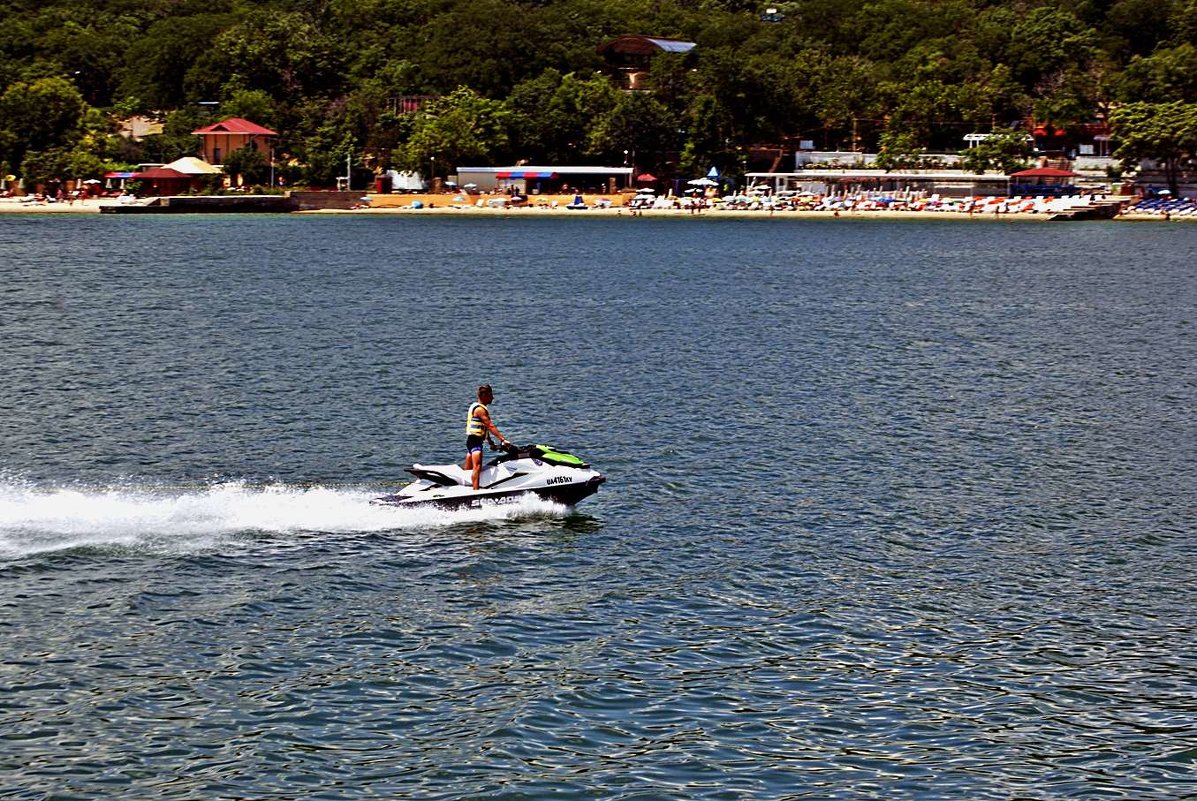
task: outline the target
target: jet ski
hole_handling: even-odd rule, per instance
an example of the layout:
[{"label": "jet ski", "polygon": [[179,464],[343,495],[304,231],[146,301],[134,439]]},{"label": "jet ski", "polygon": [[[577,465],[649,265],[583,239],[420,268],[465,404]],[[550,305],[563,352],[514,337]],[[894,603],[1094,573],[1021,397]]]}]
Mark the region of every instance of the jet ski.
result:
[{"label": "jet ski", "polygon": [[480,490],[473,490],[471,472],[456,464],[422,465],[416,463],[406,470],[417,479],[396,493],[373,499],[371,504],[398,507],[476,508],[484,504],[515,503],[530,495],[572,507],[595,492],[607,478],[577,456],[547,445],[537,444],[519,447],[511,446],[483,466],[480,477]]}]

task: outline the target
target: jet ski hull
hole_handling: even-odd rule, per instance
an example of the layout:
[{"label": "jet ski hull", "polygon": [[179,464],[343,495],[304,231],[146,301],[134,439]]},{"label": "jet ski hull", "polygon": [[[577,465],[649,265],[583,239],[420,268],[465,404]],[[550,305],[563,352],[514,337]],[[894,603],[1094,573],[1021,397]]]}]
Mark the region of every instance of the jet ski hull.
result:
[{"label": "jet ski hull", "polygon": [[574,455],[541,444],[511,449],[485,465],[480,476],[480,490],[473,490],[471,474],[457,465],[414,465],[407,469],[417,479],[397,493],[375,498],[372,504],[396,507],[434,507],[446,509],[475,508],[485,505],[518,503],[521,499],[531,496],[572,507],[596,492],[606,478]]},{"label": "jet ski hull", "polygon": [[527,489],[504,491],[473,490],[463,486],[463,492],[445,493],[436,497],[421,497],[396,493],[375,498],[370,502],[375,505],[398,507],[456,509],[480,508],[485,505],[517,504],[525,497],[536,497],[551,502],[572,507],[597,492],[599,487],[606,479],[602,476],[595,476],[583,483],[536,489]]}]

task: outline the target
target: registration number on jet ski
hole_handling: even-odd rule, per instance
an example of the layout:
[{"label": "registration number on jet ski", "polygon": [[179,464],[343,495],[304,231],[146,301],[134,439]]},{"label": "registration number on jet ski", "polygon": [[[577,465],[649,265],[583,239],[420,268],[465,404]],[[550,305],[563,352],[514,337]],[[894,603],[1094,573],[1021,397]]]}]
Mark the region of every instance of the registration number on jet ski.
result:
[{"label": "registration number on jet ski", "polygon": [[571,483],[571,479],[566,476],[561,476],[559,477],[553,477],[546,480],[546,485],[551,485],[564,484]]}]

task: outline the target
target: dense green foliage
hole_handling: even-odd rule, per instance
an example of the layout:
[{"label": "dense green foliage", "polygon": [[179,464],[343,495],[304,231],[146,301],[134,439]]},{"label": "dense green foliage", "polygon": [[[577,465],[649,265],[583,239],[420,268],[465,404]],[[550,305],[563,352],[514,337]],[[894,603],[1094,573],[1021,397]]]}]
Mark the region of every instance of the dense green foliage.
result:
[{"label": "dense green foliage", "polygon": [[[218,116],[242,115],[280,131],[277,151],[290,180],[326,184],[343,171],[347,153],[363,168],[515,162],[627,162],[646,170],[743,169],[749,147],[810,139],[820,148],[880,148],[894,164],[910,163],[921,150],[958,152],[966,132],[1009,130],[1014,122],[1032,120],[1071,130],[1120,105],[1145,103],[1189,113],[1197,99],[1197,0],[797,0],[772,4],[780,13],[764,21],[764,5],[734,0],[110,0],[10,0],[0,6],[0,169],[34,178],[89,169],[103,163],[167,160],[196,151],[189,130]],[[689,55],[660,55],[651,66],[650,92],[622,93],[603,75],[597,44],[625,32],[680,38],[699,44]],[[167,113],[167,133],[136,146],[111,139],[98,109],[122,115],[138,112]],[[1150,136],[1128,131],[1125,154],[1151,155]],[[433,96],[420,113],[400,113],[399,97]],[[1153,115],[1125,113],[1122,125],[1145,125]],[[1011,154],[997,150],[975,156],[999,163]],[[1160,156],[1180,159],[1192,153],[1184,145]]]}]

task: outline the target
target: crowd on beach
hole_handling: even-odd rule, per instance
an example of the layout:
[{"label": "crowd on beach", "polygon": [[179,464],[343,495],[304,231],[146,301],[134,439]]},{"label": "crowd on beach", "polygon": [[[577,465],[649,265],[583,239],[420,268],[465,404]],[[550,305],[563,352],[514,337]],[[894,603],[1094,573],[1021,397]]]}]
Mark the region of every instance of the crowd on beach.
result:
[{"label": "crowd on beach", "polygon": [[[1004,218],[1047,218],[1060,213],[1081,209],[1105,202],[1122,203],[1119,219],[1197,220],[1197,199],[1172,196],[1165,192],[1138,198],[1085,194],[1058,196],[983,196],[949,197],[933,194],[891,194],[871,191],[850,195],[827,195],[794,191],[752,191],[742,194],[685,193],[660,195],[646,188],[636,192],[527,197],[510,193],[450,193],[419,195],[365,195],[348,210],[369,213],[508,213],[520,210],[582,212],[637,216],[693,215],[742,216],[932,216],[985,219]],[[0,192],[0,211],[64,211],[96,212],[105,204],[120,204],[135,200],[131,195],[112,196],[84,189],[52,195]]]},{"label": "crowd on beach", "polygon": [[876,216],[923,216],[938,215],[973,218],[1043,218],[1106,203],[1122,204],[1120,218],[1197,219],[1197,200],[1162,197],[1133,198],[1091,193],[1056,196],[981,196],[949,197],[936,194],[893,194],[874,192],[845,195],[790,191],[750,191],[744,194],[717,195],[709,193],[663,194],[644,189],[631,194],[513,197],[508,193],[479,196],[465,194],[428,196],[410,199],[406,196],[374,196],[362,198],[356,209],[384,212],[418,211],[423,212],[545,210],[594,211],[635,216],[715,214],[721,216],[747,215]]},{"label": "crowd on beach", "polygon": [[1131,212],[1143,215],[1159,216],[1165,219],[1180,218],[1191,218],[1197,220],[1197,198],[1173,198],[1170,192],[1141,200],[1126,210],[1127,214]]},{"label": "crowd on beach", "polygon": [[67,191],[60,188],[55,192],[37,192],[32,194],[20,193],[10,188],[0,193],[0,199],[14,201],[21,204],[44,205],[59,203],[70,205],[97,196],[83,189]]},{"label": "crowd on beach", "polygon": [[969,214],[1052,214],[1105,200],[1106,195],[1071,195],[1059,197],[1010,197],[994,196],[949,198],[935,194],[914,196],[867,193],[852,195],[823,195],[807,192],[782,192],[774,194],[761,193],[718,197],[644,198],[635,199],[628,205],[641,209],[677,208],[684,209],[695,207],[731,210],[769,211],[868,212],[888,211],[964,213]]}]

